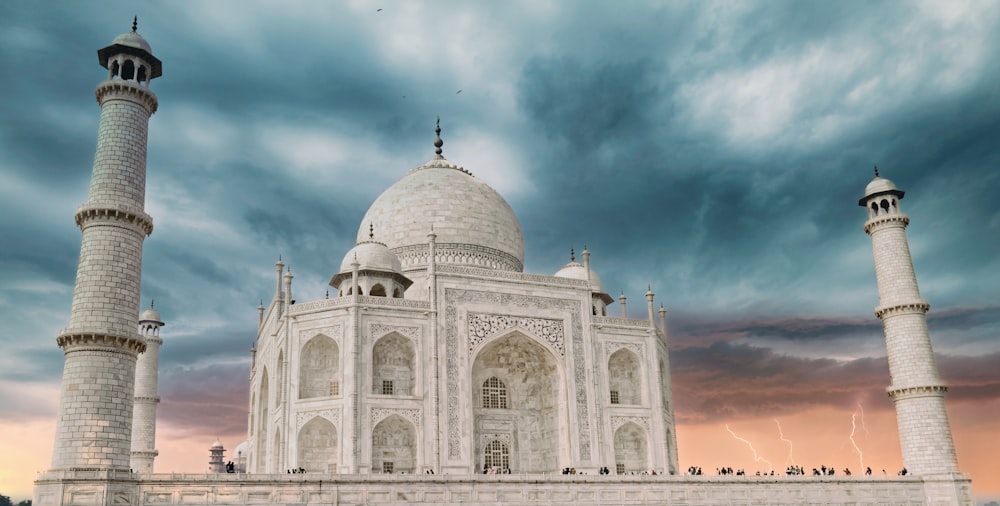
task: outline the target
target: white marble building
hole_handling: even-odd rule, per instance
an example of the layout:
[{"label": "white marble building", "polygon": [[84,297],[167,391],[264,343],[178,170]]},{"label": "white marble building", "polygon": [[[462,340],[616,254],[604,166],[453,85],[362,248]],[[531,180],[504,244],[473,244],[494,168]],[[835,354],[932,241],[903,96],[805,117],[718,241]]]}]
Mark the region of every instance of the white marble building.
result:
[{"label": "white marble building", "polygon": [[376,199],[359,225],[358,242],[331,271],[335,296],[315,301],[294,301],[291,276],[278,261],[275,295],[267,308],[262,307],[251,376],[248,469],[255,473],[282,472],[289,468],[324,473],[427,473],[468,474],[494,468],[519,473],[556,473],[567,467],[596,474],[601,466],[618,473],[678,472],[666,337],[654,317],[652,292],[647,294],[648,320],[606,316],[612,298],[605,292],[585,250],[552,276],[523,273],[524,241],[517,215],[497,192],[442,156],[439,134],[434,159],[414,169]]},{"label": "white marble building", "polygon": [[[259,331],[252,363],[247,442],[236,447],[238,474],[152,474],[155,450],[156,370],[160,317],[153,309],[138,315],[143,241],[153,230],[152,218],[144,212],[147,124],[159,104],[149,82],[162,74],[162,65],[134,26],[97,53],[108,78],[96,88],[101,117],[88,200],[74,215],[83,237],[69,324],[56,337],[65,359],[51,469],[37,474],[34,505],[182,504],[186,505],[299,504],[759,504],[972,505],[971,481],[959,472],[943,397],[948,390],[938,376],[925,317],[930,305],[921,298],[904,233],[910,218],[899,209],[904,192],[877,174],[858,203],[866,208],[865,230],[872,238],[880,304],[875,315],[883,321],[903,458],[912,473],[903,477],[693,477],[678,474],[664,310],[655,318],[653,292],[646,292],[647,319],[628,319],[621,299],[621,317],[607,317],[609,298],[591,267],[587,250],[553,275],[523,274],[524,243],[517,217],[499,194],[441,156],[440,137],[435,158],[408,173],[374,202],[359,226],[358,243],[330,276],[336,297],[295,303],[291,273],[278,261],[274,296],[268,307],[259,307]],[[516,474],[482,476],[484,465]],[[574,467],[587,475],[560,476],[563,467]],[[631,474],[654,469],[659,475]],[[595,473],[606,465],[611,475]],[[293,467],[307,473],[286,474]]]}]

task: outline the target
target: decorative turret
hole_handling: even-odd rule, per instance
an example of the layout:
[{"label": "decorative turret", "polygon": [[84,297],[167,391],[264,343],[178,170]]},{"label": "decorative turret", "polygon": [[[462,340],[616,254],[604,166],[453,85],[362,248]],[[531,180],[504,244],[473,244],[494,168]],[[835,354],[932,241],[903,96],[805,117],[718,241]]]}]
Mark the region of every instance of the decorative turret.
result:
[{"label": "decorative turret", "polygon": [[905,232],[910,218],[900,210],[899,202],[905,195],[890,180],[880,177],[876,166],[875,177],[867,186],[859,204],[867,209],[868,217],[863,229],[872,239],[879,300],[875,315],[883,321],[891,383],[887,390],[895,404],[900,442],[905,467],[914,475],[928,475],[957,473],[957,460],[944,400],[947,388],[939,378],[926,321],[929,304],[921,298]]},{"label": "decorative turret", "polygon": [[157,109],[157,98],[149,88],[150,80],[162,74],[161,62],[153,56],[149,44],[139,35],[135,20],[131,31],[115,38],[111,45],[98,51],[100,65],[108,69],[108,79],[96,87],[96,98],[102,109],[91,182],[87,202],[77,210],[75,220],[82,232],[82,243],[69,325],[58,336],[57,343],[65,352],[65,362],[52,463],[52,469],[130,469],[133,405],[135,389],[136,356],[146,350],[146,339],[137,333],[143,240],[153,231],[152,219],[144,211],[148,119]]},{"label": "decorative turret", "polygon": [[374,235],[374,227],[369,224],[369,236],[367,240],[358,242],[345,256],[341,264],[339,272],[332,277],[329,284],[333,287],[338,289],[340,296],[353,295],[353,284],[347,282],[351,280],[355,261],[358,265],[358,285],[359,295],[365,295],[396,298],[402,298],[406,289],[414,283],[407,277],[403,273],[399,258],[383,243],[375,240]]},{"label": "decorative turret", "polygon": [[212,473],[219,474],[226,473],[226,464],[224,455],[225,449],[221,441],[217,439],[210,448],[209,472]]},{"label": "decorative turret", "polygon": [[157,406],[160,400],[158,393],[158,352],[163,342],[160,336],[160,330],[165,324],[151,302],[150,307],[139,316],[139,332],[146,341],[146,351],[139,356],[136,364],[132,435],[131,468],[141,474],[153,473],[154,461],[159,452],[155,448],[156,418]]},{"label": "decorative turret", "polygon": [[591,253],[587,250],[585,245],[582,255],[584,260],[583,264],[578,263],[575,258],[574,248],[571,248],[570,255],[570,261],[553,275],[557,277],[576,279],[588,281],[591,290],[592,314],[598,316],[606,316],[606,309],[607,305],[613,302],[613,298],[604,291],[601,280],[596,273],[591,270],[590,263],[590,259]]}]

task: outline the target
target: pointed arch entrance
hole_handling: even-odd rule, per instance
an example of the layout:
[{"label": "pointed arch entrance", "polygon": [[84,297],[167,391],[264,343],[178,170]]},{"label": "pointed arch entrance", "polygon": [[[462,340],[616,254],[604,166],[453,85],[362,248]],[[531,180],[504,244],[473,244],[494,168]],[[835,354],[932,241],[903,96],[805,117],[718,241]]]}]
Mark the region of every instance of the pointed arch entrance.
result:
[{"label": "pointed arch entrance", "polygon": [[648,448],[646,431],[641,427],[629,421],[615,431],[614,442],[616,469],[617,474],[625,474],[632,473],[639,474],[648,470]]},{"label": "pointed arch entrance", "polygon": [[565,410],[565,392],[563,374],[552,352],[525,334],[515,331],[492,341],[477,352],[472,368],[472,389],[475,471],[482,472],[485,467],[508,467],[512,473],[548,473],[557,471],[564,444]]},{"label": "pointed arch entrance", "polygon": [[313,418],[300,429],[297,440],[297,466],[303,468],[308,472],[314,472],[336,474],[337,470],[337,458],[338,444],[336,427],[330,421],[318,416]]},{"label": "pointed arch entrance", "polygon": [[411,474],[415,471],[417,463],[417,434],[414,425],[405,419],[397,415],[391,415],[377,424],[372,430],[372,445],[371,468],[373,473],[396,474],[400,473]]}]

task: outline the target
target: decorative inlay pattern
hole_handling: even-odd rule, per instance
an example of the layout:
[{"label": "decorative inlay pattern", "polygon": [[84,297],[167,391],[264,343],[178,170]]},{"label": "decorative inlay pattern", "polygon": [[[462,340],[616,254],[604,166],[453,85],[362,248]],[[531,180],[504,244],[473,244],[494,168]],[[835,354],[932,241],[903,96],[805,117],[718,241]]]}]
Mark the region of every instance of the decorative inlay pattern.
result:
[{"label": "decorative inlay pattern", "polygon": [[650,421],[648,417],[632,416],[611,416],[610,421],[611,419],[612,432],[616,431],[625,424],[631,422],[646,429],[647,431],[650,430]]},{"label": "decorative inlay pattern", "polygon": [[332,423],[339,428],[341,425],[341,413],[339,409],[324,409],[314,411],[298,412],[296,415],[296,432],[302,428],[306,422],[317,416],[324,418]]},{"label": "decorative inlay pattern", "polygon": [[398,415],[414,424],[415,427],[421,427],[421,409],[383,408],[375,407],[370,409],[370,418],[371,426],[373,427],[383,420],[393,415]]},{"label": "decorative inlay pattern", "polygon": [[622,342],[605,342],[605,356],[610,357],[615,352],[622,348],[632,350],[640,359],[644,358],[644,346],[638,343]]},{"label": "decorative inlay pattern", "polygon": [[395,326],[378,323],[372,323],[369,327],[369,332],[370,342],[374,342],[380,338],[392,332],[396,332],[408,338],[416,343],[419,341],[420,335],[420,328],[415,326]]},{"label": "decorative inlay pattern", "polygon": [[341,325],[336,325],[332,326],[298,331],[299,337],[299,341],[303,343],[307,342],[311,339],[321,334],[331,338],[340,345],[342,340],[343,326]]},{"label": "decorative inlay pattern", "polygon": [[647,319],[622,318],[618,317],[592,316],[591,318],[594,324],[623,327],[631,327],[647,328],[651,327],[651,322]]},{"label": "decorative inlay pattern", "polygon": [[477,347],[488,338],[511,328],[519,327],[542,339],[552,347],[561,357],[565,357],[565,350],[563,326],[563,320],[557,320],[488,314],[468,313],[468,334],[469,338],[468,349],[470,356]]},{"label": "decorative inlay pattern", "polygon": [[509,446],[511,445],[511,435],[508,433],[490,433],[486,434],[482,434],[480,439],[481,447],[484,447],[491,442],[495,440],[503,443]]},{"label": "decorative inlay pattern", "polygon": [[430,310],[430,305],[429,301],[423,300],[416,300],[406,299],[363,295],[358,297],[360,304],[364,305],[400,307]]},{"label": "decorative inlay pattern", "polygon": [[[581,304],[578,300],[552,298],[449,288],[445,290],[446,359],[448,441],[448,458],[453,459],[460,459],[462,453],[459,397],[461,381],[459,377],[459,357],[456,350],[460,349],[459,343],[458,310],[457,303],[487,303],[495,307],[517,308],[522,310],[528,308],[566,311],[570,314],[573,357],[572,367],[575,386],[575,396],[580,454],[585,461],[589,461],[591,452],[591,434],[586,386],[586,373],[583,353],[584,349],[582,331]],[[457,271],[456,266],[448,266],[449,270]],[[468,356],[461,359],[468,360]]]},{"label": "decorative inlay pattern", "polygon": [[444,273],[459,274],[497,279],[532,282],[552,285],[567,286],[573,286],[585,288],[588,286],[587,281],[570,278],[566,278],[525,273],[521,272],[497,270],[450,264],[442,264],[437,266],[438,273]]},{"label": "decorative inlay pattern", "polygon": [[[436,260],[438,267],[459,262],[468,264],[472,263],[483,265],[485,269],[500,269],[508,272],[515,271],[519,272],[524,269],[522,262],[512,255],[503,251],[479,245],[452,243],[436,243]],[[390,250],[400,259],[403,269],[427,264],[429,254],[428,245],[424,243],[394,248]]]}]

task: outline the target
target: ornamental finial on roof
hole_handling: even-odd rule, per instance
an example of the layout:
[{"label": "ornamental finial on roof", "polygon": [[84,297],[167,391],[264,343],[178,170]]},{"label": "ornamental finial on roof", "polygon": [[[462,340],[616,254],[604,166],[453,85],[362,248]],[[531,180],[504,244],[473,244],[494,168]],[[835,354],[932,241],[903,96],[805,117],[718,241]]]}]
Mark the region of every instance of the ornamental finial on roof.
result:
[{"label": "ornamental finial on roof", "polygon": [[155,300],[151,299],[150,309],[154,309],[154,306]]},{"label": "ornamental finial on roof", "polygon": [[575,262],[575,253],[574,248],[571,247],[571,262]]},{"label": "ornamental finial on roof", "polygon": [[874,167],[874,171],[875,177],[879,177],[879,172],[876,164]]},{"label": "ornamental finial on roof", "polygon": [[132,32],[136,32],[137,30],[137,16],[134,16],[134,18],[132,28]]},{"label": "ornamental finial on roof", "polygon": [[369,236],[370,240],[374,240],[373,225],[374,224],[370,222],[369,229]]},{"label": "ornamental finial on roof", "polygon": [[436,137],[434,141],[435,151],[435,158],[439,159],[443,159],[442,152],[443,141],[440,136],[441,131],[440,126],[440,119],[438,116],[435,129]]}]

